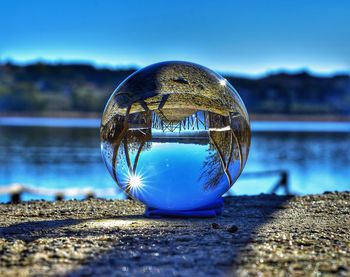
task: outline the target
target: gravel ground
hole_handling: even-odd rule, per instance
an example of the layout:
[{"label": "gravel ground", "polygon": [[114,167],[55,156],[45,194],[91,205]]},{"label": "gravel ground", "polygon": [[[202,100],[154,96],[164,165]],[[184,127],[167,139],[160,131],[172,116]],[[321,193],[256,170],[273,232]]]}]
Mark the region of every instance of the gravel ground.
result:
[{"label": "gravel ground", "polygon": [[269,195],[228,197],[225,201],[225,211],[221,217],[208,219],[148,219],[143,217],[143,206],[131,200],[119,201],[96,200],[55,202],[36,201],[16,205],[8,204],[0,204],[0,276],[54,275],[77,276],[81,275],[136,276],[284,276],[327,275],[350,276],[350,192],[346,192],[300,197],[292,197]]}]

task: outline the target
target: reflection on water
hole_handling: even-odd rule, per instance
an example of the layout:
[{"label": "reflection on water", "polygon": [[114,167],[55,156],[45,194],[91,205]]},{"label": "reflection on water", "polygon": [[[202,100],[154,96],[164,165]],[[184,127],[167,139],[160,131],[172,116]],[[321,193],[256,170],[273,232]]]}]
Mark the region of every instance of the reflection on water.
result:
[{"label": "reflection on water", "polygon": [[[324,132],[316,133],[308,133],[304,131],[298,132],[271,132],[253,133],[252,145],[250,156],[244,172],[283,169],[288,170],[290,174],[291,192],[301,194],[322,193],[325,191],[339,191],[350,190],[350,133],[328,133]],[[258,188],[257,194],[260,190],[267,192],[271,183],[276,182],[276,178],[271,177],[261,180],[239,179],[233,190],[240,194],[245,193],[249,194],[254,193],[254,189]]]},{"label": "reflection on water", "polygon": [[[84,187],[88,186],[97,189],[108,188],[115,189],[115,193],[105,196],[111,198],[122,197],[117,195],[117,187],[111,177],[107,174],[101,158],[99,140],[99,130],[91,128],[59,128],[37,127],[0,127],[0,186],[16,182],[39,187],[65,188],[70,187]],[[289,170],[290,176],[291,191],[298,194],[321,193],[325,191],[344,190],[350,190],[350,133],[309,133],[303,132],[285,133],[271,132],[252,133],[252,143],[248,161],[241,177],[233,186],[232,191],[236,194],[258,194],[262,192],[268,192],[277,180],[275,176],[253,179],[244,177],[244,172],[284,169]],[[54,198],[24,194],[24,199],[35,198],[53,199]],[[176,178],[176,174],[170,170],[164,178]],[[0,201],[7,201],[8,197],[0,196]],[[201,145],[195,144],[198,149],[190,151],[200,151]],[[191,144],[184,144],[184,147],[191,148]]]},{"label": "reflection on water", "polygon": [[[95,189],[110,188],[113,193],[105,197],[117,197],[115,186],[113,182],[106,172],[102,161],[99,149],[99,134],[98,129],[72,128],[25,127],[0,127],[0,186],[16,183],[37,187],[62,188],[91,187]],[[54,196],[48,197],[24,194],[25,201],[30,198],[39,199],[43,198],[52,200]],[[7,201],[8,197],[1,196],[0,201]]]}]

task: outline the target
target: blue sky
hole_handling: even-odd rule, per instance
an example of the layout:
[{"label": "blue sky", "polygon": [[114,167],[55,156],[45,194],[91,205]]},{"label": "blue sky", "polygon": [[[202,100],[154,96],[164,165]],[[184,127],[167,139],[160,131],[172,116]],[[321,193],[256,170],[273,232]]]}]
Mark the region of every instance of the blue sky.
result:
[{"label": "blue sky", "polygon": [[165,60],[185,60],[199,63],[219,71],[251,75],[255,75],[277,70],[307,70],[324,74],[342,71],[350,72],[350,1],[342,0],[283,0],[236,1],[176,0],[113,1],[105,0],[0,0],[0,61],[14,60],[20,62],[30,62],[34,60],[46,60],[54,62],[82,61],[101,66],[142,66]]}]

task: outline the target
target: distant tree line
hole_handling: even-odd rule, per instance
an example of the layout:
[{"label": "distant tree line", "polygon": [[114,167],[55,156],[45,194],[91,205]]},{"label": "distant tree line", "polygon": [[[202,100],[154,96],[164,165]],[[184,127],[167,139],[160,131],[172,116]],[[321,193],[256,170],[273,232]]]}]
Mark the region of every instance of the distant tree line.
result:
[{"label": "distant tree line", "polygon": [[[98,69],[90,65],[72,64],[52,64],[38,63],[24,66],[8,63],[0,64],[0,112],[63,112],[67,111],[88,112],[102,112],[105,104],[110,95],[118,85],[129,75],[136,69],[115,70],[109,69]],[[304,72],[297,74],[290,74],[280,73],[257,79],[241,78],[233,76],[226,76],[227,80],[236,88],[246,105],[249,112],[256,114],[311,114],[350,115],[350,75],[338,75],[331,77],[317,77]]]}]

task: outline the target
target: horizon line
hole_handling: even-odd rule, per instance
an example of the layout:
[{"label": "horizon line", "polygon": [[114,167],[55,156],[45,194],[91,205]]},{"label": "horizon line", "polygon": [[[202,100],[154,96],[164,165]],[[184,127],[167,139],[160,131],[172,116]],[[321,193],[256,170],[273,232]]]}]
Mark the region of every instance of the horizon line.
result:
[{"label": "horizon line", "polygon": [[[144,67],[133,63],[127,64],[110,64],[95,62],[97,61],[78,59],[52,59],[38,58],[23,60],[17,60],[14,58],[0,58],[0,65],[7,63],[20,66],[26,66],[41,63],[52,65],[82,65],[91,66],[97,69],[104,70],[102,69],[117,70],[135,70],[135,71]],[[246,78],[257,79],[262,78],[273,75],[284,74],[296,75],[299,74],[306,73],[312,76],[319,77],[332,77],[342,75],[350,76],[350,70],[335,70],[327,72],[323,72],[311,69],[311,68],[305,66],[294,69],[283,68],[283,67],[269,69],[259,73],[252,73],[226,70],[214,69],[213,70],[221,75],[226,76],[241,77]]]}]

